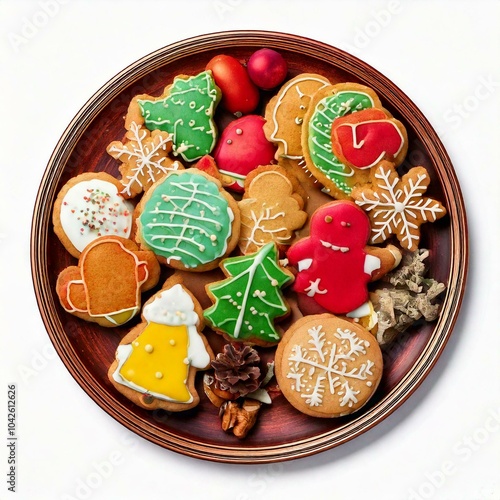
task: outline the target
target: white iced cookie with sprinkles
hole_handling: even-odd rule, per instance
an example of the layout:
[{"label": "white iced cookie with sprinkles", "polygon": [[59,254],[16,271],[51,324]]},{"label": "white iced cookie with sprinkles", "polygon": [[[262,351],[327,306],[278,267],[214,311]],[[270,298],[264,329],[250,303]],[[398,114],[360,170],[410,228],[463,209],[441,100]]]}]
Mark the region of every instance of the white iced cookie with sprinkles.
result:
[{"label": "white iced cookie with sprinkles", "polygon": [[129,238],[132,230],[133,216],[133,205],[124,199],[120,193],[121,187],[119,181],[112,176],[104,172],[94,173],[89,172],[81,174],[69,180],[61,189],[54,204],[53,215],[54,232],[71,255],[77,258],[86,246],[97,238],[103,236],[118,236],[124,238]]},{"label": "white iced cookie with sprinkles", "polygon": [[280,389],[287,400],[299,411],[310,416],[327,418],[344,416],[353,413],[365,405],[377,389],[382,375],[383,365],[382,353],[374,336],[364,328],[330,314],[306,316],[294,323],[284,335],[276,351],[275,372]]},{"label": "white iced cookie with sprinkles", "polygon": [[199,370],[208,368],[214,355],[205,337],[200,333],[203,328],[203,320],[201,306],[192,294],[181,284],[172,279],[165,283],[164,288],[157,293],[145,304],[142,314],[142,322],[131,330],[123,339],[117,349],[115,359],[108,373],[108,378],[117,390],[137,405],[147,409],[163,409],[169,411],[184,411],[198,405],[199,397],[194,385],[195,374]]},{"label": "white iced cookie with sprinkles", "polygon": [[173,171],[156,183],[146,192],[138,206],[137,233],[137,241],[143,249],[152,250],[161,263],[176,269],[195,271],[204,271],[216,268],[220,261],[232,252],[238,242],[240,229],[240,215],[237,203],[222,187],[218,180],[194,167],[183,171]]}]

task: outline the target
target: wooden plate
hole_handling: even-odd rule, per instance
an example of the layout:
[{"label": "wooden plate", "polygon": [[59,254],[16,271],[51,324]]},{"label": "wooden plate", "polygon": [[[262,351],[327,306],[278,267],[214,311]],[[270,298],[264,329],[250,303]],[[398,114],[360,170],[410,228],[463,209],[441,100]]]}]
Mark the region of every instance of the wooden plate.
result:
[{"label": "wooden plate", "polygon": [[[388,79],[364,62],[338,49],[319,42],[290,34],[256,31],[231,31],[200,36],[173,44],[140,59],[110,80],[85,104],[66,129],[54,151],[41,182],[33,215],[31,243],[31,262],[35,292],[44,323],[57,352],[67,368],[86,393],[106,412],[135,433],[163,447],[189,456],[221,462],[246,463],[267,463],[307,456],[339,445],[370,429],[398,408],[415,390],[435,364],[452,332],[462,300],[468,267],[468,237],[465,211],[460,188],[451,162],[435,131],[412,101]],[[133,405],[114,390],[106,376],[118,343],[130,326],[109,330],[80,320],[66,313],[60,306],[55,293],[57,273],[76,262],[63,248],[52,230],[51,215],[53,203],[60,188],[69,178],[85,171],[105,171],[118,176],[118,163],[106,153],[107,143],[124,137],[123,118],[132,96],[143,93],[158,95],[177,74],[197,74],[215,54],[225,53],[243,59],[262,46],[281,51],[288,63],[290,76],[303,72],[319,72],[334,81],[352,81],[364,83],[374,89],[390,112],[407,126],[409,137],[407,166],[424,165],[432,176],[429,195],[445,203],[449,215],[435,223],[424,225],[421,246],[431,250],[429,275],[447,284],[441,315],[436,322],[421,325],[402,336],[385,352],[385,369],[382,383],[370,403],[353,416],[336,419],[315,419],[298,413],[280,396],[262,411],[257,425],[243,442],[222,431],[217,409],[208,401],[199,386],[202,402],[193,410],[176,414],[146,411]]]}]

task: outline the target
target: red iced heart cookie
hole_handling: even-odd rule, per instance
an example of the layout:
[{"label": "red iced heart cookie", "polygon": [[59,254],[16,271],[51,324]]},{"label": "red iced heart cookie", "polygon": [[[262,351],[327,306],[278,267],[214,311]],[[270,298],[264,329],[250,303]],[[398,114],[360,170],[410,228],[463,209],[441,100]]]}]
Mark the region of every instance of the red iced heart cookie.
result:
[{"label": "red iced heart cookie", "polygon": [[407,149],[407,138],[404,126],[397,120],[388,117],[382,109],[370,108],[336,119],[332,125],[332,149],[335,155],[344,163],[352,167],[363,169],[371,168],[384,159],[389,159],[398,164],[403,160]]}]

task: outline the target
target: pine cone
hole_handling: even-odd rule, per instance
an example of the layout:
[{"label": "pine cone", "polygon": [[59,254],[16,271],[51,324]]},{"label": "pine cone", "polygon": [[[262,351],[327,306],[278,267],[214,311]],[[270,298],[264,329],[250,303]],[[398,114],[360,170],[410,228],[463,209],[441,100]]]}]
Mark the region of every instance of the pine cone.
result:
[{"label": "pine cone", "polygon": [[260,358],[256,350],[249,346],[240,344],[233,344],[229,343],[224,346],[224,351],[216,355],[216,359],[210,363],[213,368],[216,381],[216,388],[226,391],[239,396],[244,396],[258,389],[260,384],[260,368],[259,366]]}]

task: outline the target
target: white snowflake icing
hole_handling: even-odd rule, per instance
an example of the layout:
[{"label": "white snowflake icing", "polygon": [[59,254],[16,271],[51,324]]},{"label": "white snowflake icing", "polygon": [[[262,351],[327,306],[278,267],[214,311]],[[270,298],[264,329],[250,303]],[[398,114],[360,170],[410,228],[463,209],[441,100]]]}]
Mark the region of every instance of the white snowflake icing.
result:
[{"label": "white snowflake icing", "polygon": [[[137,183],[142,186],[141,177],[145,177],[152,183],[158,179],[159,174],[165,174],[169,171],[178,169],[179,164],[176,162],[168,166],[164,164],[169,158],[162,152],[166,150],[167,144],[172,142],[171,134],[167,137],[161,137],[158,141],[152,140],[146,140],[151,137],[149,131],[141,127],[136,123],[132,121],[130,129],[132,140],[124,145],[119,146],[115,144],[109,148],[109,152],[114,158],[120,158],[122,154],[126,156],[128,161],[134,160],[135,166],[131,170],[132,175],[128,175],[121,181],[124,186],[122,192],[130,197],[133,184]],[[126,147],[132,144],[132,148]]]},{"label": "white snowflake icing", "polygon": [[[278,206],[278,204],[270,207],[263,206],[260,214],[256,214],[254,210],[250,210],[250,224],[242,219],[242,225],[249,231],[248,235],[241,238],[239,246],[243,253],[247,253],[251,249],[260,248],[270,241],[275,241],[279,244],[284,244],[288,243],[292,236],[288,228],[284,227],[280,227],[272,229],[265,226],[269,221],[273,221],[284,218],[286,214],[282,211],[272,213]],[[256,237],[259,232],[261,233],[260,238]]]},{"label": "white snowflake icing", "polygon": [[435,200],[421,196],[427,189],[427,174],[418,172],[416,179],[409,177],[408,182],[404,183],[389,170],[380,167],[375,174],[378,186],[377,192],[372,190],[369,197],[363,192],[360,198],[356,199],[356,203],[368,212],[372,212],[372,225],[371,242],[385,241],[396,229],[401,236],[400,240],[403,245],[409,249],[419,242],[419,225],[415,222],[417,218],[421,218],[423,222],[434,221],[444,212],[442,205]]},{"label": "white snowflake icing", "polygon": [[[300,345],[293,346],[291,354],[288,359],[289,363],[289,372],[286,377],[292,380],[292,390],[296,390],[309,406],[314,407],[320,406],[327,391],[333,396],[338,395],[340,407],[346,406],[351,407],[359,401],[356,396],[360,393],[349,383],[354,379],[365,381],[373,374],[372,369],[375,363],[369,359],[357,367],[355,362],[358,357],[366,352],[369,342],[361,339],[351,330],[338,328],[334,335],[339,340],[333,343],[327,340],[323,327],[319,325],[308,330],[309,338],[307,348]],[[368,381],[368,387],[372,383]]]}]

